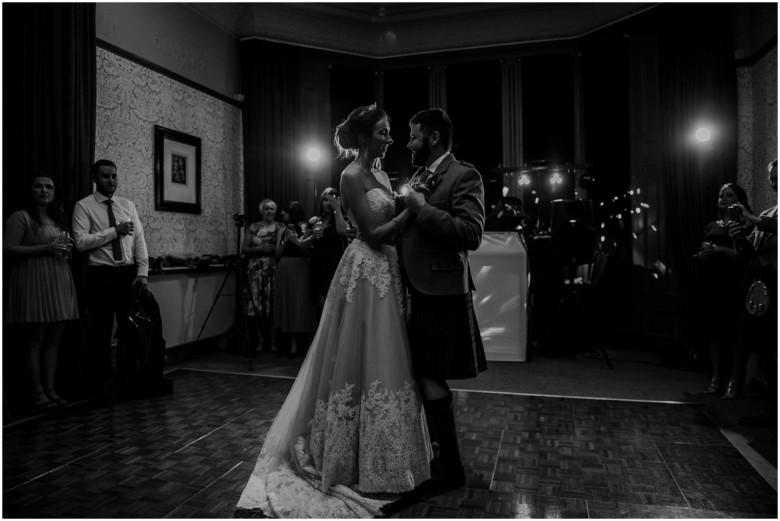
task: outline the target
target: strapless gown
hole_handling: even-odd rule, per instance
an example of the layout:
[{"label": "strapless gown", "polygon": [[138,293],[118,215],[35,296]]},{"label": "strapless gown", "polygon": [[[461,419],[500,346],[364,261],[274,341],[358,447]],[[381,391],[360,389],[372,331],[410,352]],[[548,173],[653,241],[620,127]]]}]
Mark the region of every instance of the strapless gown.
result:
[{"label": "strapless gown", "polygon": [[[402,308],[402,287],[396,249],[389,245],[373,248],[356,238],[346,249],[331,283],[318,329],[294,384],[265,438],[255,467],[237,505],[240,510],[260,510],[268,517],[299,518],[367,518],[381,514],[381,507],[398,499],[398,493],[411,490],[430,477],[431,448],[422,405],[414,382]],[[385,223],[394,216],[393,200],[387,192],[377,188],[365,193],[375,223]]]}]

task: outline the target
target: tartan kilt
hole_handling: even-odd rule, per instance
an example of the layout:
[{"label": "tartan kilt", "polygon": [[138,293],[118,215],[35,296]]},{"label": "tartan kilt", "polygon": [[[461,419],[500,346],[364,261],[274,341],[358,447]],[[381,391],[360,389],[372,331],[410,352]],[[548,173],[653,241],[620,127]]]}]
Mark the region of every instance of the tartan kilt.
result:
[{"label": "tartan kilt", "polygon": [[411,316],[406,328],[409,338],[413,372],[415,376],[442,379],[463,379],[476,377],[478,373],[487,369],[485,354],[470,292],[463,295],[425,295],[411,287],[407,287],[411,295]]}]

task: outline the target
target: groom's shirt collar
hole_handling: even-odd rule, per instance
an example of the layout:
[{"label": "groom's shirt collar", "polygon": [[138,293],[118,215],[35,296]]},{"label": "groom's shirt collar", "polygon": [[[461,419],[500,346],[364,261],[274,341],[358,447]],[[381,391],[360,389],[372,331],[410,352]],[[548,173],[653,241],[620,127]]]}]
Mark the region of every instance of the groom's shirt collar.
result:
[{"label": "groom's shirt collar", "polygon": [[428,171],[432,172],[436,172],[436,170],[441,163],[447,156],[451,155],[450,151],[446,152],[436,160],[429,166],[427,168]]}]

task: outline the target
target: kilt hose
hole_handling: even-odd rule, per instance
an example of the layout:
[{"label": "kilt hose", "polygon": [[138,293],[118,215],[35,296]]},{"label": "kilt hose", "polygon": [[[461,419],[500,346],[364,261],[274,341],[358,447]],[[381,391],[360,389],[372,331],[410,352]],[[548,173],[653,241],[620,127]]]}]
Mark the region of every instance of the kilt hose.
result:
[{"label": "kilt hose", "polygon": [[487,369],[485,354],[470,292],[463,295],[428,295],[421,293],[408,284],[407,287],[411,295],[411,317],[407,325],[413,372],[416,377],[426,377],[436,379],[459,379],[474,378],[478,373]]}]

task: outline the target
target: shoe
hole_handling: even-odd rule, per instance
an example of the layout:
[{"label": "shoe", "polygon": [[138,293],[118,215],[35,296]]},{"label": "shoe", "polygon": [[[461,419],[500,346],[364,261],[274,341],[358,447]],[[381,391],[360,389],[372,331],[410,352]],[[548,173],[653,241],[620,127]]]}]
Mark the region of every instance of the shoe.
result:
[{"label": "shoe", "polygon": [[101,396],[106,400],[111,401],[115,401],[119,399],[119,394],[117,386],[113,380],[110,380],[103,383],[102,388]]},{"label": "shoe", "polygon": [[53,410],[57,408],[57,404],[49,399],[45,392],[41,391],[33,394],[34,398],[33,408],[38,412],[48,412]]},{"label": "shoe", "polygon": [[397,513],[416,504],[427,501],[435,497],[445,493],[465,486],[467,481],[463,467],[455,468],[450,468],[437,459],[431,460],[431,478],[422,483],[412,490],[407,492],[403,492],[399,495],[399,499],[381,508],[384,515],[389,516]]},{"label": "shoe", "polygon": [[716,394],[722,390],[722,384],[721,379],[717,377],[713,377],[711,381],[701,392],[701,394]]},{"label": "shoe", "polygon": [[464,467],[461,464],[455,467],[447,465],[438,459],[431,460],[431,479],[420,485],[427,490],[445,491],[457,489],[466,485],[467,481]]},{"label": "shoe", "polygon": [[723,399],[735,399],[740,397],[741,395],[739,382],[734,380],[730,380],[724,393],[721,397]]},{"label": "shoe", "polygon": [[58,406],[62,407],[68,405],[68,402],[60,397],[58,395],[54,389],[48,389],[44,391],[44,392],[51,402]]},{"label": "shoe", "polygon": [[776,414],[769,410],[767,410],[755,416],[740,417],[738,421],[741,425],[751,427],[763,427],[767,428],[772,427],[777,427],[777,418]]}]

